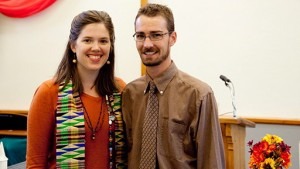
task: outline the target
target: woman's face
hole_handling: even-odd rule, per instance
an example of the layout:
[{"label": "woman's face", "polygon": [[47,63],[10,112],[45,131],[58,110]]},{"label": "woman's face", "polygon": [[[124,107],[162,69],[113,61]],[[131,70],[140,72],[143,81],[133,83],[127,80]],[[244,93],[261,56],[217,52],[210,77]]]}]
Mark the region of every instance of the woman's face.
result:
[{"label": "woman's face", "polygon": [[108,31],[103,23],[93,23],[87,25],[83,28],[76,41],[71,46],[72,52],[76,53],[77,59],[77,66],[79,73],[86,73],[90,72],[91,73],[95,72],[98,73],[101,68],[105,65],[109,57],[111,43]]}]

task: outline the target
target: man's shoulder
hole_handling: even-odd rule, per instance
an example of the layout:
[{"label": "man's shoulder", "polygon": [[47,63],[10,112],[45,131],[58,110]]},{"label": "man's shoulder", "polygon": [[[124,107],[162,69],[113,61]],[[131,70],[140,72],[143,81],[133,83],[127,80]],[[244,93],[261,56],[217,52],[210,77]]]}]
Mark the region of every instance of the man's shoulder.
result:
[{"label": "man's shoulder", "polygon": [[180,70],[178,72],[178,81],[184,85],[186,85],[188,87],[192,88],[194,90],[198,90],[202,92],[206,92],[211,93],[212,91],[211,86],[205,82],[187,73]]},{"label": "man's shoulder", "polygon": [[144,87],[146,83],[146,77],[144,76],[142,76],[138,78],[134,80],[133,80],[126,85],[124,90],[128,90],[133,88],[137,89],[136,88]]},{"label": "man's shoulder", "polygon": [[126,86],[135,85],[144,84],[146,79],[146,77],[145,76],[141,76],[141,77],[135,79],[129,82]]}]

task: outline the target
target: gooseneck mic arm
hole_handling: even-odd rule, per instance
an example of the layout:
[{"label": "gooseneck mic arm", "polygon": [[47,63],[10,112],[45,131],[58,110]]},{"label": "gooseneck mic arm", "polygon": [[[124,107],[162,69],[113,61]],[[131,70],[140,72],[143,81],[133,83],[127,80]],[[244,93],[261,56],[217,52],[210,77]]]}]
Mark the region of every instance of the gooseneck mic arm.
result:
[{"label": "gooseneck mic arm", "polygon": [[[235,91],[234,86],[231,80],[226,77],[227,76],[221,75],[220,74],[220,79],[224,81],[226,86],[229,88],[232,100],[233,112],[233,117],[236,117],[236,113],[237,111],[235,101]],[[229,85],[230,84],[232,85]]]}]

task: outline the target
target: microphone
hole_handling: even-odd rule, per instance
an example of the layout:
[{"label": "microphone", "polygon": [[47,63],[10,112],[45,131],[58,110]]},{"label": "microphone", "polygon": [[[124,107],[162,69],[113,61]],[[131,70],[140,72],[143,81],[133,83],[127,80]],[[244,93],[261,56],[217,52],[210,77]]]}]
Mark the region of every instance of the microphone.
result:
[{"label": "microphone", "polygon": [[224,81],[225,83],[230,82],[231,82],[230,79],[229,79],[225,76],[224,75],[220,75],[220,79]]},{"label": "microphone", "polygon": [[[220,79],[224,81],[226,86],[230,89],[231,96],[232,100],[233,112],[233,117],[236,117],[236,111],[237,113],[235,102],[235,91],[234,86],[231,80],[226,77],[227,76],[221,75],[220,74]],[[228,84],[229,82],[231,85],[231,86]]]}]

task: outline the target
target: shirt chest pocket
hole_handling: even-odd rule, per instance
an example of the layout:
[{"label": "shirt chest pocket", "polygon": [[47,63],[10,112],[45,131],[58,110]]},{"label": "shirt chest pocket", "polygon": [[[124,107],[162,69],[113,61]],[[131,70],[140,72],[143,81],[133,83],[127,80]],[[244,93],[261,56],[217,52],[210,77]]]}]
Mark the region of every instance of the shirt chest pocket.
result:
[{"label": "shirt chest pocket", "polygon": [[182,155],[183,151],[183,140],[186,133],[186,130],[187,126],[181,123],[175,122],[168,119],[163,119],[162,125],[159,127],[157,143],[158,143],[158,153],[161,155],[166,156],[170,158],[178,158]]}]

